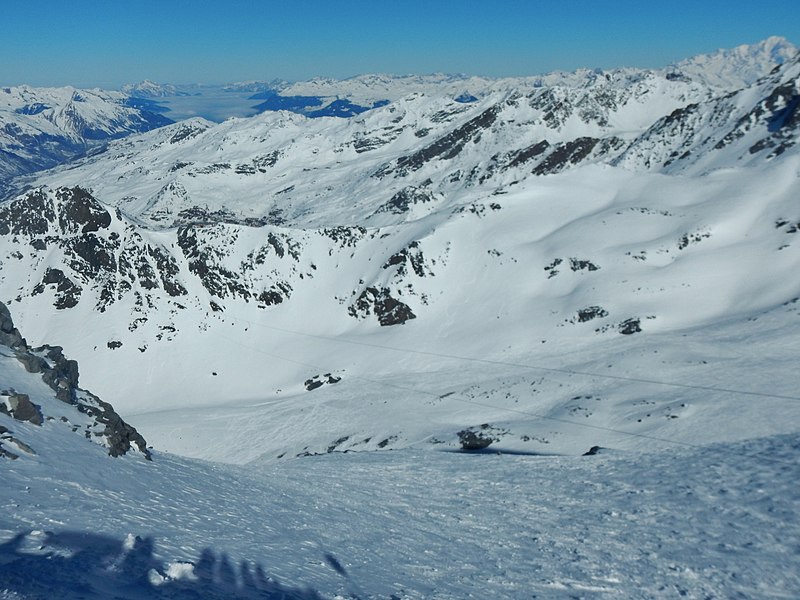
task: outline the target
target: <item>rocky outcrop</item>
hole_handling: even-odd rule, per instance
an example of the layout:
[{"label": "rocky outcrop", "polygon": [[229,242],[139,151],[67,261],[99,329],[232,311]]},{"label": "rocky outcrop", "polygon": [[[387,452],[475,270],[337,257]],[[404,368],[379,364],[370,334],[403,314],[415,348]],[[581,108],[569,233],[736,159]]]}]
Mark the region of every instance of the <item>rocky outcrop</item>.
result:
[{"label": "rocky outcrop", "polygon": [[[13,323],[9,309],[0,301],[0,343],[14,351],[14,355],[29,373],[40,374],[42,379],[53,391],[56,399],[73,407],[76,412],[89,417],[90,421],[85,430],[86,437],[90,439],[97,437],[103,438],[111,456],[122,456],[135,447],[150,461],[151,456],[144,438],[118,415],[110,404],[78,386],[79,380],[79,370],[77,362],[66,358],[61,347],[48,345],[30,348]],[[42,425],[45,417],[41,407],[33,403],[28,395],[11,390],[3,392],[4,399],[0,404],[0,412],[5,412],[17,420],[29,422],[35,425]]]},{"label": "rocky outcrop", "polygon": [[495,105],[485,110],[478,115],[435,141],[412,154],[400,158],[393,164],[386,165],[374,174],[378,178],[395,172],[399,175],[404,175],[420,169],[425,165],[434,160],[449,160],[460,154],[468,142],[478,139],[482,132],[490,128],[497,120],[502,109],[502,105]]},{"label": "rocky outcrop", "polygon": [[304,385],[307,391],[312,391],[321,387],[327,384],[334,384],[340,382],[342,378],[338,376],[335,376],[331,373],[326,373],[323,375],[317,375],[305,381]]},{"label": "rocky outcrop", "polygon": [[0,302],[0,345],[4,345],[12,349],[16,349],[20,347],[26,346],[26,342],[14,325],[10,312],[4,303]]},{"label": "rocky outcrop", "polygon": [[355,318],[365,318],[374,314],[378,319],[381,326],[388,326],[402,324],[409,320],[416,318],[416,316],[408,305],[391,296],[390,290],[386,288],[367,287],[348,309],[348,313]]},{"label": "rocky outcrop", "polygon": [[15,419],[19,421],[29,422],[35,425],[41,425],[43,421],[43,416],[41,411],[41,407],[31,402],[29,396],[25,394],[12,393],[7,396],[6,402],[9,414]]}]

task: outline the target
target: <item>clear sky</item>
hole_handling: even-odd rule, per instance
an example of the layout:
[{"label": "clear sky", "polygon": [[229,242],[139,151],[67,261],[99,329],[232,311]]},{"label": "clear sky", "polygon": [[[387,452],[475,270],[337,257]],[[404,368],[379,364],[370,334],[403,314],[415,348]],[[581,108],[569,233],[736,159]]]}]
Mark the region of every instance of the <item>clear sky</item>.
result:
[{"label": "clear sky", "polygon": [[556,69],[627,66],[659,67],[692,55],[781,35],[800,46],[800,1],[764,3],[753,0],[679,0],[649,2],[645,0],[304,0],[41,0],[4,2],[0,14],[3,25],[0,40],[0,84],[65,85],[113,87],[146,79],[176,83],[215,83],[276,78],[299,80],[316,76],[343,77],[366,73],[420,74],[437,72],[500,76],[533,75]]}]

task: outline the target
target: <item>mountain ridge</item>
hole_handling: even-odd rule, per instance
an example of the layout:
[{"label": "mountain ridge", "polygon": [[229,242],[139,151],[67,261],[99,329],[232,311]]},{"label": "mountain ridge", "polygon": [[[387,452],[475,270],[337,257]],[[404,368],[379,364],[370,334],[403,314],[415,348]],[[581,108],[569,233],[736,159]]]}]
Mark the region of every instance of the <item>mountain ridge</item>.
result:
[{"label": "mountain ridge", "polygon": [[[635,448],[652,441],[694,440],[697,431],[727,420],[718,436],[742,440],[748,428],[725,415],[744,410],[763,435],[786,431],[786,424],[759,417],[742,399],[767,384],[781,410],[790,415],[794,380],[779,349],[794,346],[791,334],[800,290],[788,274],[799,265],[796,240],[798,62],[786,61],[747,87],[718,94],[703,84],[660,75],[590,73],[592,85],[501,92],[469,102],[417,93],[354,117],[312,119],[285,110],[216,124],[197,118],[111,143],[105,152],[27,180],[33,189],[0,207],[0,290],[33,340],[55,331],[81,363],[91,388],[108,398],[161,448],[215,460],[239,462],[350,450],[378,450],[438,444],[458,449],[459,433],[488,436],[514,451],[584,452],[593,445]],[[139,379],[108,377],[119,363],[144,374],[154,394],[142,397]],[[744,379],[748,364],[759,364],[758,386]],[[746,348],[737,343],[737,330],[748,330],[754,341]],[[662,371],[664,382],[639,375]],[[718,357],[711,368],[702,356]]]}]

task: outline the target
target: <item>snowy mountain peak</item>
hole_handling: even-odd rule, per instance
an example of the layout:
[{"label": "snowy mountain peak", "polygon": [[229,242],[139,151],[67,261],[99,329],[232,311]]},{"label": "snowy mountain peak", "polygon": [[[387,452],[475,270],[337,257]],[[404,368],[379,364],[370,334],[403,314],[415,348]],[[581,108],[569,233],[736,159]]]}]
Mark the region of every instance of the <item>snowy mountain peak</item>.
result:
[{"label": "snowy mountain peak", "polygon": [[22,86],[0,88],[0,194],[11,178],[55,165],[76,158],[101,147],[110,140],[145,131],[171,123],[170,119],[131,104],[128,97],[119,92],[98,90],[80,90],[73,87],[53,88],[36,88]]},{"label": "snowy mountain peak", "polygon": [[668,73],[675,71],[692,76],[709,85],[733,90],[748,86],[769,72],[776,66],[794,59],[799,53],[798,47],[782,37],[773,36],[754,44],[744,44],[731,49],[721,49],[713,53],[699,55],[674,64],[667,68]]},{"label": "snowy mountain peak", "polygon": [[146,79],[141,82],[134,84],[127,84],[122,86],[121,91],[130,96],[141,98],[155,98],[179,95],[181,94],[175,85],[158,83]]}]

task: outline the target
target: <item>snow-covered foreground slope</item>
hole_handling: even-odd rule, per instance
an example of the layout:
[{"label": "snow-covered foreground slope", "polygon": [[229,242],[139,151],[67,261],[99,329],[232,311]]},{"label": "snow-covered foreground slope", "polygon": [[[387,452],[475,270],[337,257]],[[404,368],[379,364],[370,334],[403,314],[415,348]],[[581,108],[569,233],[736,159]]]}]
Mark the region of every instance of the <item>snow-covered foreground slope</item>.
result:
[{"label": "snow-covered foreground slope", "polygon": [[[203,462],[156,452],[150,462],[134,452],[112,459],[98,437],[85,402],[94,398],[28,368],[36,358],[3,311],[0,370],[5,411],[0,410],[0,504],[0,596],[3,600],[198,598],[316,599],[321,598],[508,598],[792,597],[800,593],[800,577],[795,569],[800,503],[796,488],[800,442],[798,433],[713,445],[664,440],[642,437],[650,450],[631,452],[595,448],[589,456],[556,456],[512,450],[465,453],[443,444],[372,453],[333,452],[326,455],[235,466]],[[763,395],[749,398],[761,410],[733,416],[757,424],[756,414],[770,410]],[[40,420],[23,413],[18,397],[23,392],[39,412]],[[78,393],[69,403],[47,383]],[[780,416],[796,423],[796,417],[784,412]]]},{"label": "snow-covered foreground slope", "polygon": [[111,459],[79,439],[42,438],[40,456],[3,464],[3,484],[0,488],[0,597],[8,599],[61,598],[315,598],[515,598],[709,598],[791,598],[800,594],[796,542],[800,533],[800,499],[797,494],[799,437],[793,434],[724,445],[679,448],[651,453],[614,453],[583,457],[557,457],[417,451],[345,454],[291,460],[256,469],[215,465],[157,454],[151,464],[136,458]]}]

